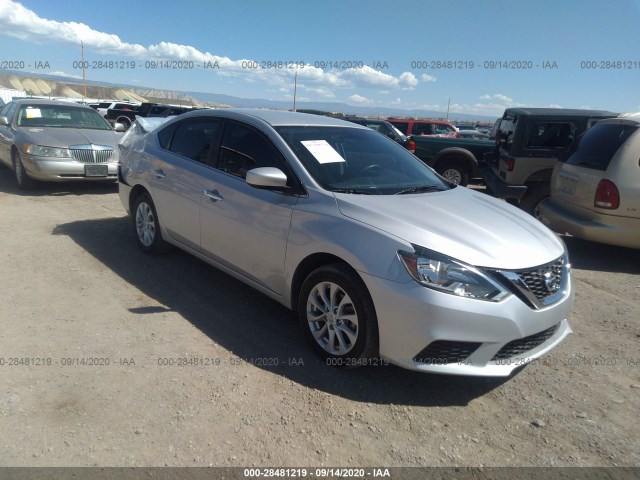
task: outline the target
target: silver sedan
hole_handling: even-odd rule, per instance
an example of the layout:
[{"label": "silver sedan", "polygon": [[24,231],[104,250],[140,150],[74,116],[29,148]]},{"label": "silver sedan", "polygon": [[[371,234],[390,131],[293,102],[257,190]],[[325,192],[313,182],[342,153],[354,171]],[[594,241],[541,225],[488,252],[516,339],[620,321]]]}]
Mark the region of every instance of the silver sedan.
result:
[{"label": "silver sedan", "polygon": [[117,177],[118,150],[117,145],[121,135],[115,132],[107,122],[90,107],[67,102],[31,99],[8,102],[0,111],[0,161],[14,170],[17,183],[21,189],[28,189],[35,186],[35,181],[104,180],[114,181]]},{"label": "silver sedan", "polygon": [[554,348],[571,331],[566,319],[573,304],[573,283],[566,248],[557,236],[532,217],[510,205],[474,191],[452,185],[397,143],[367,128],[351,123],[320,116],[265,110],[211,110],[184,114],[129,142],[121,156],[119,191],[124,208],[131,214],[133,233],[142,251],[156,254],[172,244],[219,268],[297,312],[304,336],[328,365],[349,367],[389,362],[417,371],[503,377]]}]

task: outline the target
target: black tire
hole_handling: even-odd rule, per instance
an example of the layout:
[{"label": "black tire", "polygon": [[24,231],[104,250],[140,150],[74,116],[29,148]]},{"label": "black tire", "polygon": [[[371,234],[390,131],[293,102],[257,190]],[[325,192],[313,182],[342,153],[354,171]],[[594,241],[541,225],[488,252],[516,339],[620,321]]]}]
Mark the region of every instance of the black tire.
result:
[{"label": "black tire", "polygon": [[470,173],[465,165],[461,162],[457,160],[445,160],[438,164],[436,169],[439,174],[452,183],[462,186],[467,186],[469,181]]},{"label": "black tire", "polygon": [[169,246],[162,237],[161,231],[156,209],[153,201],[148,193],[145,192],[138,195],[133,203],[132,216],[132,223],[135,237],[138,245],[142,251],[148,254],[153,254],[164,253],[169,250]]},{"label": "black tire", "polygon": [[[366,287],[358,275],[343,264],[332,264],[315,269],[305,280],[299,293],[298,310],[299,323],[306,338],[314,350],[329,366],[352,368],[371,364],[379,356],[379,343],[377,317],[373,303]],[[331,285],[335,286],[334,299],[329,299],[332,289]],[[327,303],[322,301],[321,292],[331,305],[327,309]],[[337,303],[338,307],[331,309]],[[314,336],[314,331],[318,337]]]},{"label": "black tire", "polygon": [[13,166],[17,185],[19,189],[27,191],[28,190],[32,190],[36,185],[36,181],[30,177],[24,168],[19,152],[14,152],[13,161]]},{"label": "black tire", "polygon": [[536,218],[539,218],[539,207],[541,202],[550,196],[550,185],[543,183],[538,183],[529,185],[526,192],[519,203],[519,207],[523,210]]}]

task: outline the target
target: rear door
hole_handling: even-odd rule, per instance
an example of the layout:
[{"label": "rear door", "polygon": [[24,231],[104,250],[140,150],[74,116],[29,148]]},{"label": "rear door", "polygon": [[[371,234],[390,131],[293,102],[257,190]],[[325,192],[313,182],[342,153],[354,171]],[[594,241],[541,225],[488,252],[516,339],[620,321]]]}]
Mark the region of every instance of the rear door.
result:
[{"label": "rear door", "polygon": [[196,117],[169,125],[159,132],[158,139],[160,146],[159,154],[150,158],[149,182],[160,220],[171,237],[177,241],[195,250],[200,250],[200,205],[204,190],[205,180],[213,170],[210,165],[210,155],[220,130],[221,120],[210,117]]}]

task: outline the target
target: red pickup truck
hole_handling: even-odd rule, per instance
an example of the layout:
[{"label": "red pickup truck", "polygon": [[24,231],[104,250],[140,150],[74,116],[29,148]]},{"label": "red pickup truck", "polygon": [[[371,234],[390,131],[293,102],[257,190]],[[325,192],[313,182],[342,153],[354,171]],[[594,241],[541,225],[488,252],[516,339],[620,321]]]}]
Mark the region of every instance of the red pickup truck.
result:
[{"label": "red pickup truck", "polygon": [[396,127],[403,133],[408,136],[413,135],[434,135],[452,137],[457,137],[457,129],[450,123],[445,121],[431,120],[423,120],[388,118],[387,121]]}]

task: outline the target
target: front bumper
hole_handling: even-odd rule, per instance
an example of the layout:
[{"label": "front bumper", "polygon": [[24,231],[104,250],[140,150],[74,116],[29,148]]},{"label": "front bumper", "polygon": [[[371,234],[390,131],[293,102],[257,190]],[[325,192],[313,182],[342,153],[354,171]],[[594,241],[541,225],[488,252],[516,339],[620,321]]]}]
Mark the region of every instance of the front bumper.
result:
[{"label": "front bumper", "polygon": [[494,169],[488,167],[484,172],[484,180],[486,185],[493,195],[499,198],[520,200],[525,194],[527,190],[527,185],[512,185],[508,184],[495,173]]},{"label": "front bumper", "polygon": [[570,211],[550,199],[540,205],[540,221],[551,229],[558,233],[567,234],[583,239],[618,246],[632,248],[640,248],[640,219],[610,215],[605,215],[585,208],[583,213]]},{"label": "front bumper", "polygon": [[[534,361],[560,343],[571,331],[567,319],[573,304],[573,280],[570,272],[567,283],[566,294],[554,304],[537,310],[531,308],[513,294],[497,303],[465,298],[435,291],[413,282],[399,283],[361,273],[374,301],[378,319],[381,357],[401,367],[413,370],[433,373],[482,376],[508,376],[518,367]],[[434,346],[452,346],[453,358],[421,358],[424,351]]]},{"label": "front bumper", "polygon": [[113,181],[117,179],[117,161],[107,163],[108,167],[108,176],[85,176],[85,163],[79,162],[71,158],[49,158],[36,157],[22,154],[20,158],[27,173],[31,178],[42,181],[73,181],[77,180],[90,181]]}]

